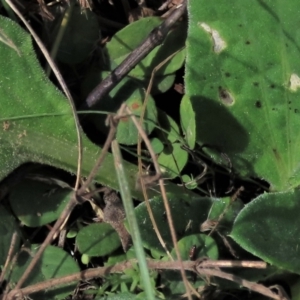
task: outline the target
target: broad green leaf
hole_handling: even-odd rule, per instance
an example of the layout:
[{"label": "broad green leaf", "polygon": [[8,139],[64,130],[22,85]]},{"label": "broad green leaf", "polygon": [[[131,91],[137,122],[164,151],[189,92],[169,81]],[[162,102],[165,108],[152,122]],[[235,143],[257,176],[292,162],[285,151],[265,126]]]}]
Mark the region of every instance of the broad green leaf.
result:
[{"label": "broad green leaf", "polygon": [[[140,43],[144,41],[148,34],[156,27],[162,23],[161,19],[157,17],[147,17],[132,23],[116,33],[107,45],[108,54],[111,61],[111,68],[113,68],[124,60]],[[186,35],[186,24],[182,23],[169,34],[162,45],[158,46],[131,71],[129,75],[136,78],[143,79],[146,77],[150,77],[153,70],[156,67],[167,58],[174,53],[184,47]],[[156,76],[163,75],[168,75],[173,73],[181,67],[185,58],[185,51],[182,50],[165,64],[156,72]]]},{"label": "broad green leaf", "polygon": [[[49,279],[61,277],[73,274],[80,271],[79,267],[71,256],[66,252],[58,247],[48,246],[43,253],[41,258],[35,267],[31,272],[28,278],[25,282],[25,286],[44,281]],[[61,285],[52,289],[48,289],[45,291],[29,295],[32,300],[44,299],[64,299],[75,289],[77,282],[66,285]],[[18,257],[17,262],[13,269],[10,284],[15,284],[22,275],[32,258],[28,252],[22,251]],[[33,255],[37,252],[39,245],[33,245],[31,248],[31,254]]]},{"label": "broad green leaf", "polygon": [[229,6],[226,0],[215,1],[191,0],[189,4],[189,22],[185,84],[186,92],[190,99],[195,114],[197,142],[211,146],[210,155],[220,162],[220,153],[224,152],[229,156],[235,169],[243,176],[254,176],[262,178],[270,182],[272,191],[286,190],[300,184],[300,162],[299,158],[300,136],[299,130],[300,122],[299,82],[300,72],[299,58],[300,50],[300,29],[296,26],[300,21],[300,16],[298,12],[299,4],[296,0],[287,1],[281,0],[257,0],[253,1],[235,0]]},{"label": "broad green leaf", "polygon": [[63,21],[61,26],[66,26],[66,27],[59,49],[57,54],[57,58],[62,62],[70,64],[74,64],[79,63],[86,59],[92,52],[92,51],[96,46],[97,40],[100,40],[100,30],[98,22],[97,17],[91,10],[87,9],[83,12],[81,7],[75,5],[69,12],[70,15],[65,15],[65,21],[68,20],[66,25]]},{"label": "broad green leaf", "polygon": [[248,204],[240,213],[237,217],[230,235],[241,247],[271,264],[276,266],[300,274],[300,262],[299,258],[300,254],[300,235],[299,231],[300,221],[299,217],[300,205],[299,199],[300,195],[299,189],[287,192],[264,194],[260,196]]},{"label": "broad green leaf", "polygon": [[160,138],[162,143],[165,145],[164,150],[159,154],[158,159],[158,163],[160,164],[162,172],[166,178],[173,178],[178,176],[186,164],[188,159],[188,155],[187,151],[183,150],[180,143],[177,142],[182,140],[179,128],[177,124],[172,118],[162,111],[158,109],[158,123],[161,129],[162,130],[157,130],[159,138]]},{"label": "broad green leaf", "polygon": [[103,256],[109,254],[121,246],[121,242],[117,233],[110,224],[102,223],[96,223],[82,228],[78,233],[76,237],[76,243],[80,252],[86,254],[90,256]]},{"label": "broad green leaf", "polygon": [[0,244],[0,266],[3,266],[6,260],[7,256],[12,240],[13,233],[16,232],[18,235],[16,241],[15,241],[17,246],[20,238],[20,234],[18,225],[15,219],[12,215],[13,214],[9,213],[3,205],[0,205],[0,237],[1,235]]},{"label": "broad green leaf", "polygon": [[63,189],[56,185],[51,185],[37,180],[25,179],[17,185],[10,193],[10,204],[13,211],[17,218],[25,225],[29,227],[38,227],[50,223],[58,218],[70,199],[72,191],[71,189]]},{"label": "broad green leaf", "polygon": [[[0,17],[0,29],[7,38],[10,44],[0,42],[0,59],[2,63],[0,70],[0,96],[2,109],[0,116],[1,127],[0,134],[1,143],[0,152],[0,180],[6,176],[18,166],[26,162],[37,162],[56,166],[75,173],[77,168],[77,157],[78,153],[75,126],[70,107],[66,99],[45,76],[35,56],[30,36],[15,23],[5,17]],[[95,180],[115,189],[119,189],[114,173],[112,156],[108,154]],[[94,165],[97,158],[102,150],[90,142],[87,138],[83,137],[84,146],[82,171],[83,175],[87,175]],[[140,192],[135,190],[137,167],[124,161],[128,174],[128,179],[134,196],[141,197]]]},{"label": "broad green leaf", "polygon": [[[195,233],[199,233],[200,224],[206,220],[209,209],[211,205],[211,200],[208,198],[194,197],[183,195],[185,194],[167,194],[170,205],[173,221],[178,238]],[[141,203],[136,209],[136,215],[144,245],[148,249],[155,251],[163,255],[165,254],[163,249],[160,244],[152,225],[145,203]],[[164,241],[168,249],[172,248],[172,240],[170,234],[170,230],[168,226],[164,205],[161,196],[156,196],[150,200],[150,205],[159,230]]]}]

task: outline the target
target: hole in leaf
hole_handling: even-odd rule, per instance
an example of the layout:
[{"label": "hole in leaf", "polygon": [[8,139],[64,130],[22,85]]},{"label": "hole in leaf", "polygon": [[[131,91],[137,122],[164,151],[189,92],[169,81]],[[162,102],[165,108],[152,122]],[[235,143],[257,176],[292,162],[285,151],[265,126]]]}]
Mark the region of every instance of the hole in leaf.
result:
[{"label": "hole in leaf", "polygon": [[255,106],[258,108],[261,108],[262,106],[262,104],[259,100],[255,102]]},{"label": "hole in leaf", "polygon": [[232,95],[227,90],[222,88],[223,87],[219,87],[219,95],[220,99],[225,105],[229,106],[233,105],[234,101],[235,101]]},{"label": "hole in leaf", "polygon": [[199,23],[197,24],[205,30],[205,31],[211,35],[213,42],[213,49],[215,53],[219,53],[225,49],[226,48],[226,44],[224,40],[221,37],[218,31],[217,31],[213,29],[208,25],[205,23]]},{"label": "hole in leaf", "polygon": [[290,89],[293,91],[297,91],[300,86],[300,79],[298,75],[294,73],[293,73],[290,78]]}]

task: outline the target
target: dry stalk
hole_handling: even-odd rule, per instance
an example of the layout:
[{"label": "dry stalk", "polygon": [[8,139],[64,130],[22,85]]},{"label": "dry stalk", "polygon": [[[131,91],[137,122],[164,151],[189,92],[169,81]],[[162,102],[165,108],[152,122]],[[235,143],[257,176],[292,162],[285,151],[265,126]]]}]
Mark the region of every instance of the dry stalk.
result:
[{"label": "dry stalk", "polygon": [[[152,224],[153,228],[160,243],[168,256],[172,261],[173,259],[169,251],[166,247],[166,245],[162,238],[157,226],[152,210],[150,205],[148,196],[145,182],[143,176],[142,164],[141,155],[141,145],[142,139],[140,134],[138,134],[137,152],[138,158],[139,177],[142,190],[146,207]],[[143,104],[142,110],[140,116],[140,125],[142,126],[147,105],[149,97],[152,87],[154,78],[157,71],[171,59],[178,53],[183,49],[180,49],[168,57],[157,66],[153,69],[150,80],[148,85]]]},{"label": "dry stalk", "polygon": [[[124,104],[128,113],[138,130],[141,136],[144,141],[152,159],[156,173],[154,177],[155,179],[159,179],[159,184],[164,204],[167,218],[171,234],[172,240],[178,261],[181,262],[181,257],[179,249],[177,243],[177,239],[170,208],[166,193],[165,187],[164,185],[164,181],[161,176],[160,168],[150,142],[145,132],[140,124],[129,108]],[[190,290],[188,281],[186,277],[185,271],[183,265],[180,271],[186,289],[187,291],[189,300],[193,299],[192,298],[189,292]]]},{"label": "dry stalk", "polygon": [[[248,268],[266,268],[266,263],[254,261],[215,261],[211,260],[195,261],[167,261],[169,262],[154,260],[148,260],[147,263],[149,269],[156,270],[180,270],[183,266],[186,271],[198,272],[197,273],[202,276],[214,276],[236,282],[251,290],[276,300],[289,300],[274,293],[268,288],[260,284],[247,281],[239,277],[219,270],[218,267],[227,268],[235,268],[239,267]],[[19,296],[23,297],[46,289],[56,288],[63,285],[82,280],[89,280],[93,278],[102,277],[115,273],[121,273],[128,269],[132,268],[138,260],[134,259],[116,264],[112,266],[95,268],[89,269],[70,275],[48,280],[41,283],[38,283],[19,290],[14,290],[10,292],[5,300],[12,300]]]}]

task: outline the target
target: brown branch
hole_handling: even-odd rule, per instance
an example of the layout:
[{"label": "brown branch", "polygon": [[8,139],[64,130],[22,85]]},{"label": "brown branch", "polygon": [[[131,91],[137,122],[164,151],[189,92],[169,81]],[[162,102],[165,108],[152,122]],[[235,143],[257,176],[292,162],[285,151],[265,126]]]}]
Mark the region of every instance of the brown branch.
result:
[{"label": "brown branch", "polygon": [[240,277],[232,274],[227,273],[217,269],[208,268],[196,267],[196,269],[199,274],[200,275],[204,275],[213,276],[229,280],[235,282],[240,285],[260,294],[275,300],[289,300],[288,298],[280,296],[280,295],[274,293],[271,289],[266,287],[261,284],[258,284],[254,282],[251,282]]},{"label": "brown branch", "polygon": [[144,42],[128,55],[126,59],[115,69],[90,93],[81,109],[91,108],[97,103],[115,87],[137,64],[151,52],[154,48],[163,43],[164,40],[170,30],[183,14],[185,12],[187,1],[183,0],[183,3],[176,9],[173,12],[162,24],[153,30],[149,35]]},{"label": "brown branch", "polygon": [[9,266],[12,262],[13,257],[16,250],[16,244],[18,236],[18,232],[16,231],[15,230],[12,236],[10,245],[9,249],[4,266],[3,265],[2,271],[0,275],[0,284],[1,286],[3,282],[6,275],[7,275],[6,273]]},{"label": "brown branch", "polygon": [[268,264],[263,261],[250,261],[224,260],[215,260],[217,261],[206,259],[208,260],[205,260],[201,261],[201,267],[204,268],[216,268],[214,267],[223,268],[247,268],[266,269]]},{"label": "brown branch", "polygon": [[[205,260],[200,263],[197,261],[168,261],[148,260],[147,263],[149,269],[160,270],[180,270],[183,266],[186,271],[196,271],[201,275],[215,276],[237,282],[250,289],[277,300],[285,300],[280,298],[269,289],[259,284],[247,281],[234,275],[222,272],[216,269],[212,269],[211,267],[215,267],[219,265],[223,267],[249,267],[253,266],[263,268],[261,267],[266,267],[266,263],[254,261],[219,261]],[[13,290],[7,295],[7,300],[12,300],[20,296],[24,297],[24,296],[41,291],[45,289],[57,288],[59,286],[82,280],[89,280],[93,278],[107,276],[113,273],[121,273],[128,269],[132,268],[136,264],[137,260],[133,259],[131,260],[116,264],[112,266],[89,269],[70,275],[48,280],[40,283],[35,284],[19,290]]]},{"label": "brown branch", "polygon": [[[113,117],[114,116],[109,115],[108,118],[109,123],[110,121],[110,129],[107,137],[103,147],[101,151],[101,153],[98,159],[88,177],[82,186],[78,191],[78,195],[83,196],[86,192],[87,187],[91,184],[98,172],[100,167],[102,164],[109,149],[111,145],[112,140],[114,139],[115,135],[117,129],[118,119]],[[118,114],[122,114],[122,110],[120,113],[120,110]]]}]

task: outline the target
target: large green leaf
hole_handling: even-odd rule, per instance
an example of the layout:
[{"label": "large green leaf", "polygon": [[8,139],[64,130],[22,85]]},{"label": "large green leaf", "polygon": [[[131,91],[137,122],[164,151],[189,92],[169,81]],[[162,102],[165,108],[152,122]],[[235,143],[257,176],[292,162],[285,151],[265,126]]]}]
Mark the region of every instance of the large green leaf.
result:
[{"label": "large green leaf", "polygon": [[18,219],[25,225],[29,227],[38,227],[52,222],[58,218],[70,199],[73,190],[69,188],[62,188],[56,185],[34,180],[24,179],[11,191],[9,199],[12,210]]},{"label": "large green leaf", "polygon": [[[0,154],[0,180],[21,164],[29,161],[42,163],[56,166],[72,172],[76,172],[77,164],[77,141],[74,121],[71,113],[71,109],[66,99],[45,76],[35,56],[30,36],[14,22],[4,17],[0,17],[0,32],[1,36],[0,49],[1,66],[0,71],[0,93],[1,109],[0,120],[1,124],[0,137],[1,141]],[[100,182],[118,190],[118,184],[115,178],[112,155],[108,154],[96,178]],[[90,142],[87,138],[83,137],[84,146],[82,171],[84,175],[88,174],[100,153],[101,149]],[[141,193],[135,189],[137,167],[124,161],[127,171],[129,183],[134,196],[140,197]]]},{"label": "large green leaf", "polygon": [[108,255],[119,247],[120,247],[121,243],[117,233],[110,224],[102,223],[96,223],[82,228],[78,233],[76,239],[76,243],[80,252],[86,254],[90,256],[101,256]]},{"label": "large green leaf", "polygon": [[270,182],[273,190],[283,190],[297,186],[300,182],[300,161],[299,157],[300,137],[299,129],[300,123],[300,104],[299,100],[300,72],[299,58],[300,52],[300,29],[296,26],[300,21],[299,2],[295,0],[288,1],[280,0],[256,0],[252,1],[236,0],[230,2],[223,0],[214,1],[192,0],[188,2],[190,16],[187,46],[186,79],[186,90],[195,112],[197,141],[212,147],[210,154],[221,162],[220,153],[225,152],[230,158],[235,169],[244,176],[255,176],[263,178]]},{"label": "large green leaf", "polygon": [[241,246],[248,251],[269,263],[293,272],[300,274],[300,262],[299,258],[300,254],[300,235],[299,231],[300,221],[299,217],[300,205],[299,199],[300,195],[300,190],[286,192],[266,194],[260,196],[246,206],[240,213],[236,219],[230,236]]},{"label": "large green leaf", "polygon": [[[200,226],[207,218],[208,213],[212,203],[211,199],[197,196],[193,197],[182,194],[173,194],[169,193],[168,196],[172,216],[175,229],[178,238],[195,233],[199,233]],[[142,238],[144,247],[162,255],[165,254],[163,249],[159,242],[155,232],[152,228],[153,228],[145,202],[136,207],[136,215]],[[149,202],[159,231],[167,247],[168,248],[172,247],[172,241],[163,202],[161,196],[155,196]]]}]

